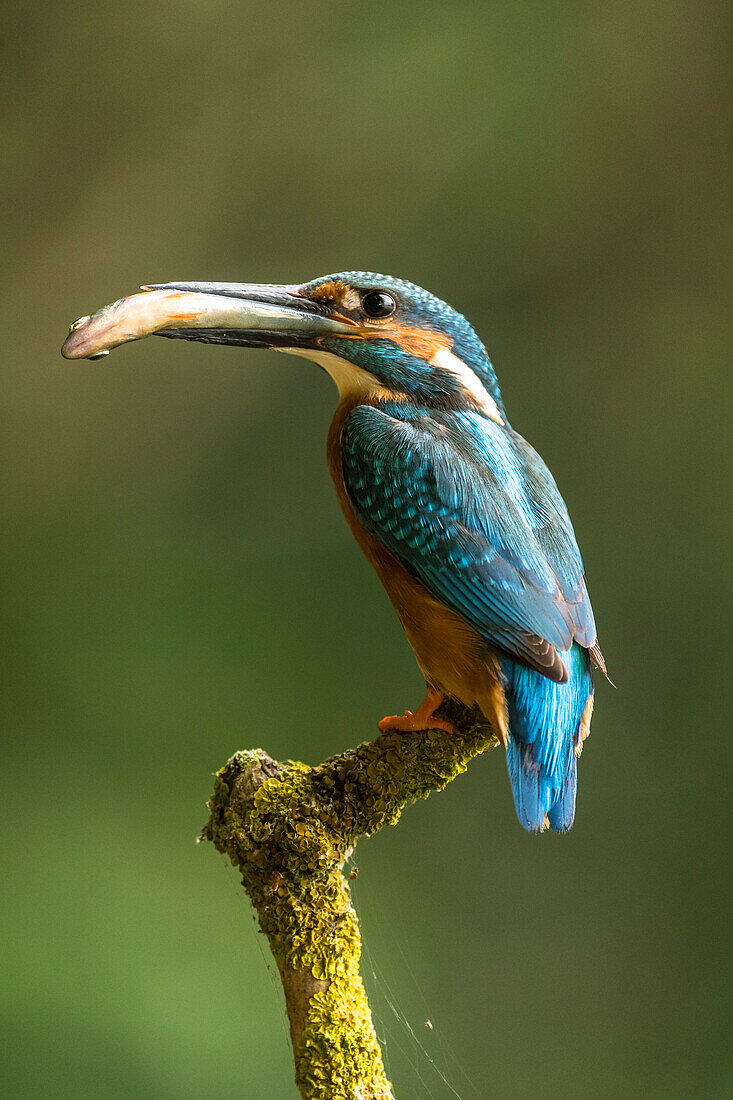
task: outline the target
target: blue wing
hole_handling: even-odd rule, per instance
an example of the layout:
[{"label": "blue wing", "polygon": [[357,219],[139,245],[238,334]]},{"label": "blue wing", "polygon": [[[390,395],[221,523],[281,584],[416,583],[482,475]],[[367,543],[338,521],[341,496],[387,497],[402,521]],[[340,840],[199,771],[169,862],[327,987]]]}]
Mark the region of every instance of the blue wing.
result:
[{"label": "blue wing", "polygon": [[581,559],[566,507],[546,466],[528,444],[514,432],[472,412],[420,410],[394,402],[381,408],[358,405],[347,418],[342,431],[341,448],[345,485],[358,519],[436,598],[462,616],[489,643],[554,681],[565,681],[568,673],[557,651],[567,651],[575,640],[588,649],[596,642],[595,624],[583,576]]}]

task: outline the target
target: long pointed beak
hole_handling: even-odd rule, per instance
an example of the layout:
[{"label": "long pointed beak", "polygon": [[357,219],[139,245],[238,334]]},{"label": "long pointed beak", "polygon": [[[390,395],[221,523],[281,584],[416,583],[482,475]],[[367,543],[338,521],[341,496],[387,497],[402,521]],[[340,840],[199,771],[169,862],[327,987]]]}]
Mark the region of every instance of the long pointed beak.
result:
[{"label": "long pointed beak", "polygon": [[81,318],[72,325],[60,352],[66,359],[99,358],[121,344],[154,334],[167,337],[252,347],[284,347],[313,348],[325,336],[353,333],[353,326],[346,322],[329,317],[318,304],[299,294],[299,287],[287,285],[182,282],[144,286],[141,293],[120,300],[90,316]]}]

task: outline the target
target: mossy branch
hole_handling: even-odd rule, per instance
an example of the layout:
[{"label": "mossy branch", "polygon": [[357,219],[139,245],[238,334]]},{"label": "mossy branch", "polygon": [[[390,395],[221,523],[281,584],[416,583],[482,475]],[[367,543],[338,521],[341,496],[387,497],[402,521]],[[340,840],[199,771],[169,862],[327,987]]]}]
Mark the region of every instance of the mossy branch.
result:
[{"label": "mossy branch", "polygon": [[469,711],[457,704],[446,704],[440,712],[454,724],[455,736],[440,730],[407,733],[391,731],[313,767],[293,761],[275,762],[261,748],[236,753],[218,773],[202,838],[212,841],[241,872],[243,885],[252,902],[275,958],[283,984],[294,1052],[296,1085],[306,1100],[387,1100],[394,1097],[385,1073],[359,969],[360,931],[342,869],[358,838],[397,822],[405,806],[440,789],[466,769],[469,761],[498,742],[479,710]]}]

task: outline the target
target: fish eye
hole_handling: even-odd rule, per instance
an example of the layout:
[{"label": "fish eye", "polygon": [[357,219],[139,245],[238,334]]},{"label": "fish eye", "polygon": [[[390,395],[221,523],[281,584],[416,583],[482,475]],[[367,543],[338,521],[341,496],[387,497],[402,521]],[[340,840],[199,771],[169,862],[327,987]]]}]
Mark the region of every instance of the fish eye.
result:
[{"label": "fish eye", "polygon": [[362,308],[364,312],[368,317],[378,319],[387,317],[394,313],[396,306],[395,300],[391,294],[381,290],[370,290],[363,295],[362,300]]}]

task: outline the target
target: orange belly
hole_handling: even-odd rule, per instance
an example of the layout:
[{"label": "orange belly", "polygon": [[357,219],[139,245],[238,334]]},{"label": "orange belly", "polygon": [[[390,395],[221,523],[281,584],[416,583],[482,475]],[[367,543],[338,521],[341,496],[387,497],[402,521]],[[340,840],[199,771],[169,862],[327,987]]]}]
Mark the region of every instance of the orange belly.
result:
[{"label": "orange belly", "polygon": [[394,606],[427,683],[469,706],[478,704],[489,722],[505,743],[507,731],[506,704],[496,655],[476,631],[458,615],[435,599],[423,585],[406,571],[395,558],[364,529],[354,514],[344,483],[340,449],[340,438],[345,419],[357,404],[370,404],[369,400],[362,398],[342,401],[337,410],[329,432],[327,452],[329,467],[341,508],[357,542],[375,570]]}]

